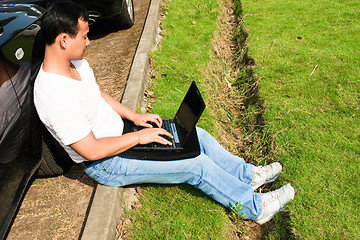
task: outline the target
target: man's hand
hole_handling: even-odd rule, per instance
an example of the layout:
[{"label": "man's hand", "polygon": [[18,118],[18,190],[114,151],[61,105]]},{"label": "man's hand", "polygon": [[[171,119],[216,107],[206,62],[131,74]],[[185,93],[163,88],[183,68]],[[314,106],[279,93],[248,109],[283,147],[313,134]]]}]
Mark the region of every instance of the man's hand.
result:
[{"label": "man's hand", "polygon": [[[170,145],[173,144],[162,136],[166,136],[172,138],[174,137],[168,132],[165,129],[161,128],[162,124],[162,120],[160,116],[156,114],[137,114],[133,121],[135,125],[145,127],[145,128],[135,133],[139,134],[139,138],[140,144],[146,144],[150,143],[155,142],[165,145]],[[149,122],[156,124],[157,128],[150,124]]]},{"label": "man's hand", "polygon": [[145,128],[135,133],[139,135],[139,143],[142,144],[148,144],[154,142],[156,142],[165,145],[172,145],[172,143],[161,136],[167,136],[171,138],[173,138],[173,136],[168,132],[164,129],[160,128]]},{"label": "man's hand", "polygon": [[133,121],[135,125],[144,127],[148,128],[152,128],[153,126],[147,122],[152,122],[156,124],[160,129],[162,125],[162,120],[160,116],[157,114],[137,114],[133,119]]}]

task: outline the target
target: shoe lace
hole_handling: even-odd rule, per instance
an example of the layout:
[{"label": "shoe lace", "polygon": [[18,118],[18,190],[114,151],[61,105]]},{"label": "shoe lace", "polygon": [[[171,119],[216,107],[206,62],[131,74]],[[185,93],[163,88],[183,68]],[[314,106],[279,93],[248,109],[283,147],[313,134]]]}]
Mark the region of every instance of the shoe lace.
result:
[{"label": "shoe lace", "polygon": [[[271,166],[268,165],[266,166],[259,167],[255,173],[255,179],[257,175],[259,178],[260,176],[260,178],[265,179],[267,178],[267,174],[270,170],[271,172]],[[261,179],[257,179],[259,180]]]},{"label": "shoe lace", "polygon": [[273,191],[265,193],[262,194],[262,202],[264,207],[268,205],[269,203],[279,199],[281,198],[281,194],[279,190],[274,190],[276,191]]}]

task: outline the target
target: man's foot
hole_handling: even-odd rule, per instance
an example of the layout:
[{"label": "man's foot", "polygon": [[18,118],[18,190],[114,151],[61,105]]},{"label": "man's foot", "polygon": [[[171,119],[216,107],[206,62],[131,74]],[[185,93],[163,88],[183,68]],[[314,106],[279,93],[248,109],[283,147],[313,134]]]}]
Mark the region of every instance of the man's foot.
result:
[{"label": "man's foot", "polygon": [[250,185],[255,191],[256,189],[264,184],[269,183],[275,181],[277,177],[278,177],[282,170],[282,164],[278,162],[276,162],[269,165],[257,167],[255,167],[255,172],[254,177]]},{"label": "man's foot", "polygon": [[259,224],[263,224],[267,222],[277,213],[285,208],[285,205],[293,199],[294,199],[295,193],[294,187],[290,184],[287,184],[277,190],[274,191],[261,194],[262,198],[262,200],[263,210],[261,214],[255,221]]}]

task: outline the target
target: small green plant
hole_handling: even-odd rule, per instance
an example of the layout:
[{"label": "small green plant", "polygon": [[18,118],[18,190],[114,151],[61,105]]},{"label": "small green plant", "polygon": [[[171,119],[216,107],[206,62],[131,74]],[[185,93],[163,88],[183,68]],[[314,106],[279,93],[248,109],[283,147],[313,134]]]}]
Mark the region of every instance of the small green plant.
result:
[{"label": "small green plant", "polygon": [[242,206],[241,202],[236,203],[232,202],[231,201],[230,212],[230,217],[232,221],[237,222],[241,220],[245,217],[245,214],[240,214],[241,209],[242,211],[243,205]]},{"label": "small green plant", "polygon": [[194,18],[198,19],[205,15],[209,13],[214,9],[214,5],[212,1],[206,1],[202,0],[204,1],[199,1],[195,3],[190,3],[194,11]]}]

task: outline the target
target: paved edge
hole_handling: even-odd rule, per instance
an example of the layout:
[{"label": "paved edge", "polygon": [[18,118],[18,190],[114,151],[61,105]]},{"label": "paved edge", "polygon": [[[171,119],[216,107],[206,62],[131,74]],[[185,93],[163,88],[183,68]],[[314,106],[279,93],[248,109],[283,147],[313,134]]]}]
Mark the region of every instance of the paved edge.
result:
[{"label": "paved edge", "polygon": [[[98,184],[96,188],[92,202],[82,235],[80,239],[83,240],[108,240],[115,239],[117,234],[116,226],[120,223],[121,218],[126,209],[126,191],[130,191],[128,189],[119,187],[109,187]],[[143,99],[145,86],[147,81],[149,69],[150,53],[154,47],[158,29],[159,22],[160,0],[151,0],[147,16],[141,37],[134,57],[121,103],[133,110],[139,107]]]}]

